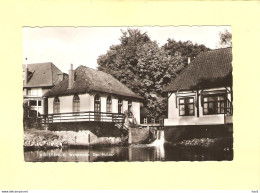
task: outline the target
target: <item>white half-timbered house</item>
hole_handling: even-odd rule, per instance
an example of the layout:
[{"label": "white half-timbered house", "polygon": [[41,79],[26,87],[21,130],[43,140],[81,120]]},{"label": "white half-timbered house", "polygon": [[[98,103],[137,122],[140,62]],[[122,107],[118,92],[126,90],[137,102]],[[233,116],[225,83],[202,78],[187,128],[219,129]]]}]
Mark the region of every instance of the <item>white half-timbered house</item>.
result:
[{"label": "white half-timbered house", "polygon": [[197,56],[168,86],[162,90],[167,93],[168,99],[168,118],[165,119],[164,124],[165,127],[170,127],[210,125],[219,125],[232,124],[233,122],[232,118],[233,112],[233,97],[232,74],[232,48],[223,48],[202,53]]}]

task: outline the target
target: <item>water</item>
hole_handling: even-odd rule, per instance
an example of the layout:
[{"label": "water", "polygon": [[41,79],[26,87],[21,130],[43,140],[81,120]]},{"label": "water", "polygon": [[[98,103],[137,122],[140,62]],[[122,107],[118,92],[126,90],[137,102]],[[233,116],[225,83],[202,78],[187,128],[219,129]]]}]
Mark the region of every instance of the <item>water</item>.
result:
[{"label": "water", "polygon": [[233,160],[233,151],[225,152],[227,151],[215,151],[204,149],[196,149],[190,150],[174,147],[164,144],[164,131],[157,131],[156,135],[157,139],[153,143],[149,144],[131,145],[127,147],[119,146],[121,147],[106,147],[74,148],[58,149],[42,150],[24,151],[24,157],[25,161],[30,162],[93,162],[106,161],[104,162],[113,161],[117,162],[122,161],[202,161],[213,160],[217,161],[228,160]]}]

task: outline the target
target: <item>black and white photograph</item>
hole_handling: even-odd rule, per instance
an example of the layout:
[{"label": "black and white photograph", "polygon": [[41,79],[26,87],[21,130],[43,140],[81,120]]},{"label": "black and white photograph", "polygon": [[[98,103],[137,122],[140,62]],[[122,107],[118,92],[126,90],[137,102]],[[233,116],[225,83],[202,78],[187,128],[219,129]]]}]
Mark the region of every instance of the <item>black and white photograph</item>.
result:
[{"label": "black and white photograph", "polygon": [[231,26],[203,26],[156,26],[88,27],[22,27],[23,77],[23,127],[24,137],[23,150],[25,162],[117,162],[192,161],[233,161],[234,154],[233,146],[233,95],[232,56],[232,31]]}]

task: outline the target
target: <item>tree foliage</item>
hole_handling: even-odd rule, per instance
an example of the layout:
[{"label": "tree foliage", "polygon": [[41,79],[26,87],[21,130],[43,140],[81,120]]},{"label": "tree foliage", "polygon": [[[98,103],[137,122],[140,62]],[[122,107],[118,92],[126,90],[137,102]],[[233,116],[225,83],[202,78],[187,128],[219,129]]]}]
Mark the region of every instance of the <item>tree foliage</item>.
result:
[{"label": "tree foliage", "polygon": [[37,116],[37,111],[31,110],[30,111],[30,106],[29,106],[27,101],[24,101],[23,106],[23,122],[24,130],[33,128],[37,129],[41,129],[40,120]]},{"label": "tree foliage", "polygon": [[105,55],[99,56],[97,60],[99,70],[109,73],[127,86],[136,93],[145,98],[144,105],[150,112],[154,116],[159,116],[166,113],[167,107],[167,97],[164,97],[162,93],[162,89],[173,80],[176,76],[187,64],[187,57],[194,57],[200,52],[208,50],[204,45],[193,44],[189,41],[185,42],[179,42],[169,39],[167,43],[164,46],[160,47],[156,41],[152,41],[150,37],[146,34],[137,29],[129,29],[126,31],[122,31],[122,35],[120,38],[120,44],[116,45],[112,45]]},{"label": "tree foliage", "polygon": [[220,32],[219,35],[219,40],[220,38],[219,42],[219,46],[222,47],[232,47],[232,33],[226,30],[224,32]]},{"label": "tree foliage", "polygon": [[204,45],[198,45],[197,43],[193,44],[191,41],[187,41],[181,42],[183,41],[178,41],[178,42],[173,39],[168,39],[166,44],[163,47],[167,53],[168,54],[173,56],[177,53],[179,53],[180,54],[182,58],[184,63],[187,64],[188,58],[189,56],[191,60],[192,61],[199,53],[211,50]]}]

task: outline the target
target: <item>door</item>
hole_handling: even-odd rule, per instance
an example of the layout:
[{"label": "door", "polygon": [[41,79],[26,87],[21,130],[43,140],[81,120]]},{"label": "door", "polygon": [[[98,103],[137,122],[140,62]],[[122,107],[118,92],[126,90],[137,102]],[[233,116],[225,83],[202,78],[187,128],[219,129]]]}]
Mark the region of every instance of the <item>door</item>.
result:
[{"label": "door", "polygon": [[101,105],[100,96],[98,95],[95,96],[94,107],[94,120],[97,121],[101,121]]}]

